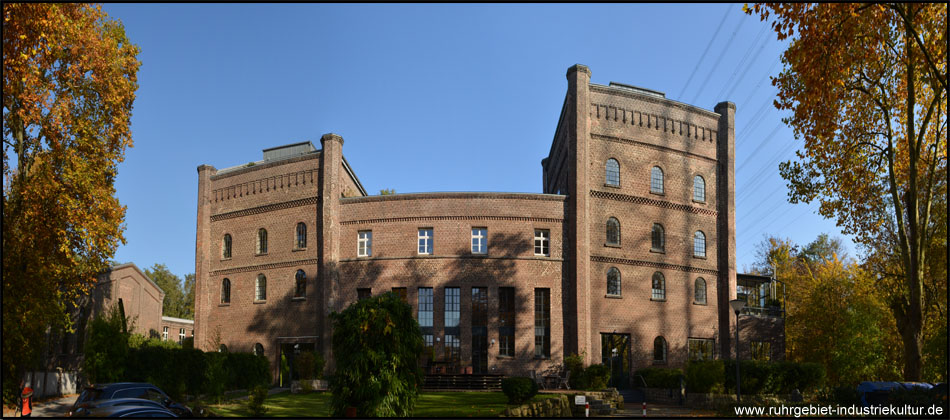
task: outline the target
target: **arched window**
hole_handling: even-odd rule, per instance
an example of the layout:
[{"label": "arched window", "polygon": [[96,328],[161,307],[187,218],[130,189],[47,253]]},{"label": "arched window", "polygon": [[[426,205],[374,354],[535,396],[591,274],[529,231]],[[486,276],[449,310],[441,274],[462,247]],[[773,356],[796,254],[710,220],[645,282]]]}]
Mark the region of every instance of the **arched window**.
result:
[{"label": "arched window", "polygon": [[651,193],[662,194],[664,193],[664,185],[663,187],[664,175],[662,170],[659,166],[654,166],[651,171],[651,175],[650,190]]},{"label": "arched window", "polygon": [[267,254],[267,232],[265,228],[260,228],[258,232],[257,243],[257,254]]},{"label": "arched window", "polygon": [[256,281],[255,294],[255,300],[261,301],[266,299],[266,278],[263,274],[259,274]]},{"label": "arched window", "polygon": [[706,281],[702,278],[698,278],[695,280],[694,293],[694,297],[695,303],[705,305],[706,303]]},{"label": "arched window", "polygon": [[305,223],[301,222],[297,224],[296,231],[296,249],[302,249],[307,247],[307,227]]},{"label": "arched window", "polygon": [[223,239],[222,246],[222,258],[226,259],[231,258],[232,243],[232,239],[230,234],[225,234]]},{"label": "arched window", "polygon": [[706,245],[705,236],[702,231],[696,231],[694,235],[694,257],[706,258]]},{"label": "arched window", "polygon": [[618,220],[614,217],[610,217],[607,222],[606,227],[606,240],[607,244],[612,245],[620,245],[620,224]]},{"label": "arched window", "polygon": [[261,343],[256,343],[253,348],[253,354],[256,356],[264,356],[264,351],[263,347]]},{"label": "arched window", "polygon": [[621,296],[621,278],[620,271],[615,267],[611,267],[607,273],[607,294],[614,296]]},{"label": "arched window", "polygon": [[218,352],[223,353],[227,353],[228,351],[228,349],[226,345],[224,344],[220,344],[218,351]]},{"label": "arched window", "polygon": [[696,175],[694,178],[694,183],[693,200],[699,202],[705,202],[705,182],[702,176]]},{"label": "arched window", "polygon": [[294,297],[305,297],[306,291],[306,284],[307,278],[303,269],[298,269],[295,276],[296,285]]},{"label": "arched window", "polygon": [[659,272],[655,272],[652,279],[652,300],[665,300],[665,279],[663,275]]},{"label": "arched window", "polygon": [[654,356],[653,358],[655,362],[665,362],[667,359],[667,342],[662,336],[658,336],[654,341]]},{"label": "arched window", "polygon": [[605,167],[605,184],[612,186],[620,186],[620,177],[619,164],[617,160],[612,158],[607,160]]},{"label": "arched window", "polygon": [[221,293],[221,303],[226,304],[230,303],[230,293],[231,285],[229,279],[226,278],[222,280]]},{"label": "arched window", "polygon": [[652,231],[651,249],[654,251],[663,252],[665,249],[665,236],[663,227],[659,224],[655,223],[653,226]]}]

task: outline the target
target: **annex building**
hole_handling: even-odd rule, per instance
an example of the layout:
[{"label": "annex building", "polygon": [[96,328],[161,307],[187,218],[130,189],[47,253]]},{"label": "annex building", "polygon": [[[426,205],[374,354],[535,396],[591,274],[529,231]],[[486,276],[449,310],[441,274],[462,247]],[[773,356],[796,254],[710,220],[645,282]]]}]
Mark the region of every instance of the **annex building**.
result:
[{"label": "annex building", "polygon": [[[548,155],[542,161],[543,193],[424,193],[369,196],[342,154],[344,139],[332,133],[323,136],[318,150],[309,141],[265,150],[261,161],[220,170],[206,164],[198,167],[195,346],[261,352],[271,360],[276,379],[281,354],[313,348],[332,360],[329,312],[338,311],[360,298],[392,291],[407,299],[420,323],[432,363],[471,368],[473,372],[527,376],[529,370],[545,370],[573,352],[585,355],[587,363],[603,363],[617,348],[615,372],[625,376],[645,366],[682,366],[690,358],[731,358],[735,317],[727,303],[736,297],[734,104],[723,101],[710,110],[667,99],[662,93],[617,83],[591,84],[589,67],[577,64],[567,70],[567,91]],[[779,359],[785,348],[776,342],[770,349]]]}]

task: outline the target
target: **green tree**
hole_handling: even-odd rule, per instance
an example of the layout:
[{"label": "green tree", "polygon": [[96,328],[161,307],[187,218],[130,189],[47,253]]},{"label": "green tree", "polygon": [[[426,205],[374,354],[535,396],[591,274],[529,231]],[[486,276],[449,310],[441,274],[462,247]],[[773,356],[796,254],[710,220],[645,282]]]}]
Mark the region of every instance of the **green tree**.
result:
[{"label": "green tree", "polygon": [[185,275],[183,289],[184,297],[183,318],[190,319],[194,319],[195,308],[194,310],[195,302],[195,276],[194,272],[189,274]]},{"label": "green tree", "polygon": [[129,351],[130,336],[128,322],[119,306],[115,305],[104,314],[98,314],[91,322],[89,335],[84,350],[84,358],[82,364],[83,372],[91,383],[100,383],[117,382],[123,380]]},{"label": "green tree", "polygon": [[131,146],[130,117],[137,87],[138,47],[130,43],[120,22],[109,18],[96,6],[85,4],[3,3],[3,111],[2,312],[2,352],[3,400],[7,403],[15,402],[18,382],[32,358],[44,348],[46,328],[72,330],[65,307],[90,291],[97,274],[105,270],[119,243],[124,242],[122,225],[126,209],[115,199],[114,181],[126,148]]},{"label": "green tree", "polygon": [[921,379],[921,346],[926,306],[923,285],[933,258],[929,255],[935,235],[934,206],[940,185],[946,185],[947,57],[947,8],[945,4],[898,3],[884,4],[833,3],[771,3],[745,7],[746,12],[759,14],[763,20],[775,17],[772,25],[780,40],[792,37],[790,47],[782,54],[783,70],[772,82],[780,90],[774,106],[793,113],[783,121],[792,128],[796,138],[804,140],[804,150],[797,152],[799,160],[780,163],[780,174],[789,182],[790,202],[819,200],[821,215],[836,219],[840,227],[867,248],[869,258],[879,263],[868,265],[889,290],[888,305],[894,317],[903,342],[904,379]]},{"label": "green tree", "polygon": [[396,191],[393,189],[381,189],[380,191],[380,195],[392,195],[396,194]]},{"label": "green tree", "polygon": [[333,324],[333,352],[336,364],[331,403],[332,416],[344,416],[347,407],[356,407],[358,416],[406,417],[411,415],[424,377],[418,362],[422,353],[423,341],[419,325],[413,316],[411,306],[393,293],[386,294],[361,300],[351,305],[341,313],[330,314]]},{"label": "green tree", "polygon": [[183,318],[189,318],[190,314],[180,278],[176,275],[170,272],[166,265],[155,263],[152,268],[145,270],[145,274],[152,280],[166,293],[163,302],[163,316]]}]

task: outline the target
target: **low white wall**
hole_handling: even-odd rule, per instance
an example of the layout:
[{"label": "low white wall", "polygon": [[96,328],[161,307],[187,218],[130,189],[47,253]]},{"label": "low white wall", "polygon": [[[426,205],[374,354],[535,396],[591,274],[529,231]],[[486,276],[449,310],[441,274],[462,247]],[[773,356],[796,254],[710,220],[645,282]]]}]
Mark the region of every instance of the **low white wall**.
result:
[{"label": "low white wall", "polygon": [[39,371],[27,373],[24,377],[24,382],[34,390],[34,399],[42,398],[50,396],[59,396],[69,394],[76,394],[78,386],[78,372],[74,371]]}]

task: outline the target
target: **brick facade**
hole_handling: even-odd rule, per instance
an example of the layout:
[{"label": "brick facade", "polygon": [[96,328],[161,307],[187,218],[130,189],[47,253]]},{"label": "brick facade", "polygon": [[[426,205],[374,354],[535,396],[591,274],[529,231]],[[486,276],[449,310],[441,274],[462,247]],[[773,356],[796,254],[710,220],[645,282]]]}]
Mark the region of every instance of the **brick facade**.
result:
[{"label": "brick facade", "polygon": [[[341,310],[357,299],[357,289],[367,288],[375,295],[403,287],[417,315],[419,288],[433,288],[434,354],[444,352],[445,288],[460,287],[460,359],[465,364],[472,361],[472,288],[488,288],[488,372],[523,375],[558,363],[569,353],[585,354],[588,363],[601,363],[606,334],[622,334],[629,342],[629,370],[656,364],[678,366],[686,362],[688,338],[713,339],[716,357],[729,354],[731,323],[728,301],[736,297],[734,183],[734,104],[723,101],[712,111],[666,99],[663,94],[619,84],[604,86],[590,83],[590,69],[578,64],[567,71],[568,89],[549,155],[542,160],[543,194],[483,193],[434,193],[368,196],[342,155],[343,139],[335,134],[323,135],[320,151],[306,145],[291,145],[301,151],[221,171],[205,164],[199,167],[196,255],[196,346],[208,350],[219,341],[233,351],[249,351],[260,342],[276,373],[281,343],[311,343],[332,362],[328,313]],[[499,289],[503,287],[516,289],[514,357],[499,356]],[[548,289],[550,298],[550,357],[535,357],[535,289]],[[487,254],[472,254],[472,228],[487,229]],[[417,247],[418,229],[432,229],[432,254],[420,256]],[[549,232],[549,255],[535,255],[534,238],[536,228]],[[619,162],[620,186],[607,185],[604,177],[607,159]],[[372,256],[358,256],[358,236],[361,231],[372,231]],[[606,221],[612,217],[620,222],[620,245],[607,244]],[[651,249],[651,229],[655,223],[663,226],[665,245],[661,253]],[[612,267],[620,271],[620,293],[608,296],[606,274]],[[653,299],[651,278],[658,272],[665,278],[665,299]],[[650,192],[651,169],[656,165],[663,170],[663,193]],[[668,343],[668,356],[664,361],[653,361],[654,341],[659,335]],[[705,258],[692,254],[697,230],[705,235]],[[693,200],[693,184],[697,174],[705,183],[705,200]],[[295,297],[297,270],[306,272],[306,294]],[[306,248],[297,248],[296,227],[301,222],[307,226]],[[266,276],[266,300],[255,299],[257,276]],[[695,301],[695,284],[700,277],[706,284],[705,303]],[[258,230],[267,229],[267,253],[258,255]],[[232,237],[231,257],[222,255],[224,235]],[[222,284],[226,278],[230,285],[230,302],[222,302]]]}]

